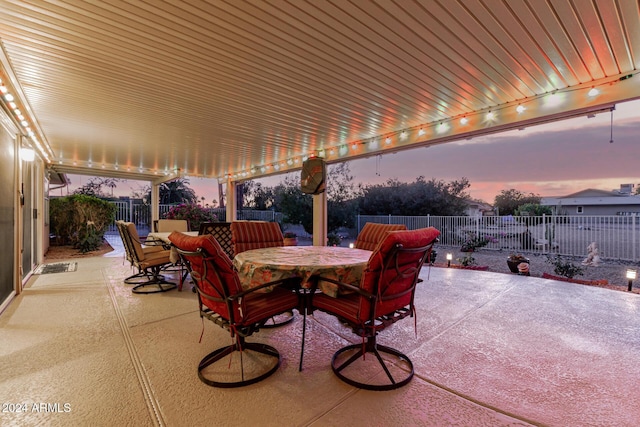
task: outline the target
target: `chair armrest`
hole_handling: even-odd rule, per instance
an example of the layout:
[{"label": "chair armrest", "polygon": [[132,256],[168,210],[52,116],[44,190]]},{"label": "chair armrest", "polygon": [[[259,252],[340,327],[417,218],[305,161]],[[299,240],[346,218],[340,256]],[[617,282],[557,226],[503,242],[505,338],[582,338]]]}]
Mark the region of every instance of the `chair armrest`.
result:
[{"label": "chair armrest", "polygon": [[332,283],[339,286],[340,288],[344,288],[350,291],[355,292],[369,299],[374,299],[375,295],[357,286],[339,281],[337,280],[320,276],[314,283],[313,290],[315,291],[318,282],[321,281]]},{"label": "chair armrest", "polygon": [[282,279],[262,284],[251,288],[230,296],[227,298],[230,300],[238,299],[243,297],[249,294],[269,287],[280,286],[291,282],[295,282],[299,285],[303,279],[295,277],[291,278]]}]

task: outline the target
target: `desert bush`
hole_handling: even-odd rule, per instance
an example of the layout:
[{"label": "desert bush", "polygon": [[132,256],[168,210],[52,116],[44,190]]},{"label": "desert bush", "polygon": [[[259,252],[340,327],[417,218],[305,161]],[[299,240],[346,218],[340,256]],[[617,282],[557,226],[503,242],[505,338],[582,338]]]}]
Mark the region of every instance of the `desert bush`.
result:
[{"label": "desert bush", "polygon": [[583,268],[577,265],[570,261],[566,260],[559,255],[551,256],[547,255],[547,262],[554,266],[554,272],[558,275],[571,279],[575,276],[583,274]]},{"label": "desert bush", "polygon": [[461,265],[466,267],[475,265],[476,261],[474,257],[470,255],[468,255],[461,257],[457,258],[457,260]]}]

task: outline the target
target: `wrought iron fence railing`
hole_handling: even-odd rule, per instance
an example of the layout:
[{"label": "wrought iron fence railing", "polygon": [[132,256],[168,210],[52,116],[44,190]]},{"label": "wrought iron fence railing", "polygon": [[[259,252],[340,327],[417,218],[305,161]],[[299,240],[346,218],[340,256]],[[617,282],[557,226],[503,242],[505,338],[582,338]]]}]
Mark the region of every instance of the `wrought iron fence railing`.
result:
[{"label": "wrought iron fence railing", "polygon": [[357,221],[358,232],[368,222],[404,224],[410,229],[433,226],[441,231],[439,246],[460,247],[471,236],[490,237],[490,241],[484,248],[491,250],[500,250],[517,253],[550,254],[559,254],[563,256],[584,257],[587,252],[587,246],[594,241],[598,244],[600,258],[640,262],[640,218],[636,216],[554,216],[550,215],[522,217],[504,216],[482,217],[454,216],[369,216],[359,215]]},{"label": "wrought iron fence railing", "polygon": [[[133,199],[126,201],[111,201],[116,207],[116,216],[115,220],[122,220],[134,223],[140,235],[145,235],[151,231],[151,208],[149,204],[144,204],[142,200]],[[281,222],[283,217],[282,212],[247,210],[239,210],[237,214],[238,219],[247,220],[253,220],[274,221]],[[206,208],[215,215],[218,221],[226,221],[226,210],[223,208]],[[159,205],[159,217],[163,218],[174,205],[164,204]],[[115,224],[111,224],[107,232],[111,234],[118,233]]]},{"label": "wrought iron fence railing", "polygon": [[[600,258],[640,262],[640,218],[636,216],[554,216],[550,215],[522,217],[502,216],[479,217],[459,216],[402,216],[384,215],[374,216],[360,215],[357,217],[355,234],[360,231],[366,222],[404,224],[411,229],[433,226],[441,231],[439,246],[460,247],[470,236],[489,237],[491,241],[483,248],[489,250],[534,254],[559,254],[564,256],[581,257],[586,256],[587,246],[593,242],[597,242]],[[150,206],[136,200],[111,202],[116,205],[116,219],[133,222],[141,235],[146,235],[151,229],[151,215]],[[240,210],[237,219],[274,221],[282,222],[283,213],[270,211]],[[219,208],[211,208],[219,221],[226,221],[226,210]],[[160,215],[161,219],[169,210],[172,205],[160,205]],[[117,233],[115,225],[111,225],[109,233]]]}]

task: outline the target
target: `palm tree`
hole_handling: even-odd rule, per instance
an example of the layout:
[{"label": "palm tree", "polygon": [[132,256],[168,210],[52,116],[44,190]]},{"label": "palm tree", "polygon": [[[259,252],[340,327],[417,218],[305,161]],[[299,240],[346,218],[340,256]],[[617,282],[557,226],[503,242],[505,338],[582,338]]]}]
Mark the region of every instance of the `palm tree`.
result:
[{"label": "palm tree", "polygon": [[182,178],[178,178],[178,179],[161,184],[159,189],[160,203],[163,204],[171,204],[182,203],[193,204],[197,203],[198,199],[193,189],[189,187],[189,183],[188,179]]}]

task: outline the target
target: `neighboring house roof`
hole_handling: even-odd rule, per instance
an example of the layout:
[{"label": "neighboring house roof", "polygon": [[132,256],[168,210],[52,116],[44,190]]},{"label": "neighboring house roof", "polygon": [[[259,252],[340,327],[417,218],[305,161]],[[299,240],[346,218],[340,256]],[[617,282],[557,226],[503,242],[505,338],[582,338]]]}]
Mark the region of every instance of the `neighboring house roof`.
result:
[{"label": "neighboring house roof", "polygon": [[610,191],[595,189],[587,189],[565,196],[559,198],[567,199],[572,198],[597,197],[628,197],[630,194],[623,194],[617,191]]},{"label": "neighboring house roof", "polygon": [[474,208],[483,211],[489,211],[493,210],[493,206],[485,202],[477,200],[466,200],[466,201],[468,208]]},{"label": "neighboring house roof", "polygon": [[617,191],[609,191],[594,189],[587,189],[562,197],[545,197],[541,198],[541,205],[554,206],[560,205],[564,206],[573,205],[589,205],[593,206],[620,205],[640,205],[640,195],[636,195],[624,194]]},{"label": "neighboring house roof", "polygon": [[64,186],[70,183],[70,182],[66,174],[56,172],[52,170],[49,173],[49,182],[51,186]]}]

